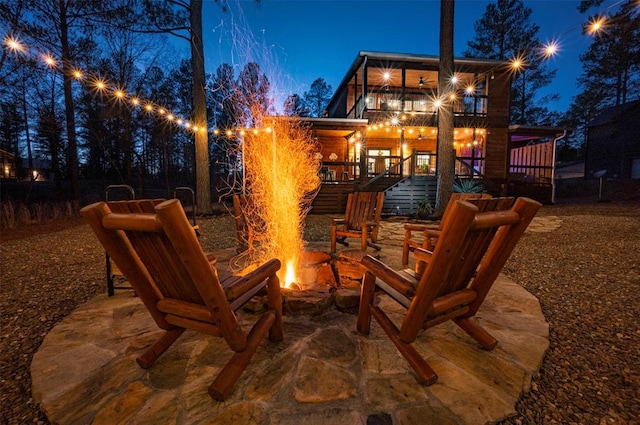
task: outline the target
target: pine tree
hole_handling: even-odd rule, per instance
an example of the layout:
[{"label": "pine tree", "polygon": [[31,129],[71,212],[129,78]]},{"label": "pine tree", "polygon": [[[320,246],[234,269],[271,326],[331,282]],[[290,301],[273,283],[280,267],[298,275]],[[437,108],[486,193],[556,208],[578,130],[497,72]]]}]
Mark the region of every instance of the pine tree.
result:
[{"label": "pine tree", "polygon": [[537,34],[539,30],[539,26],[530,22],[532,9],[524,6],[521,0],[499,0],[488,5],[482,18],[474,24],[476,34],[474,39],[468,42],[469,49],[464,52],[464,56],[508,61],[518,59],[524,64],[515,74],[512,86],[511,105],[511,122],[519,124],[535,124],[543,117],[549,114],[544,104],[551,100],[557,99],[557,94],[537,99],[538,90],[549,85],[556,74],[556,70],[549,70],[544,62],[544,57]]},{"label": "pine tree", "polygon": [[[584,71],[578,79],[578,86],[583,90],[572,99],[572,103],[565,116],[566,123],[575,130],[573,137],[575,147],[580,147],[586,140],[586,125],[605,108],[640,98],[640,28],[640,13],[635,0],[626,0],[617,11],[604,21],[604,28],[600,31],[593,33],[593,41],[585,53],[579,57]],[[602,0],[589,0],[581,2],[579,10],[584,13],[592,7],[601,5]],[[594,16],[588,21],[595,22],[602,17]],[[591,33],[592,29],[586,26],[584,32]]]},{"label": "pine tree", "polygon": [[332,87],[322,78],[318,78],[310,85],[310,90],[305,92],[303,96],[305,106],[309,112],[309,116],[316,117],[322,117],[326,107],[331,98],[332,92]]},{"label": "pine tree", "polygon": [[283,112],[285,116],[292,116],[305,117],[309,115],[309,112],[302,98],[297,94],[292,94],[287,97],[284,103],[284,112]]},{"label": "pine tree", "polygon": [[588,50],[579,57],[583,67],[583,73],[578,80],[579,86],[583,88],[583,94],[588,97],[600,108],[608,106],[618,105],[640,97],[640,13],[636,1],[628,0],[619,10],[608,19],[603,30],[594,34],[594,39]]}]

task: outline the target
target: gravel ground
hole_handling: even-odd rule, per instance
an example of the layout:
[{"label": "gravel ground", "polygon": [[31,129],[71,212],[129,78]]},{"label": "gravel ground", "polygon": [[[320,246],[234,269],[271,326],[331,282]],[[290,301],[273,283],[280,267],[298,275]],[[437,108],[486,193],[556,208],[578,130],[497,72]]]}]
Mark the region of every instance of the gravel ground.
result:
[{"label": "gravel ground", "polygon": [[[563,219],[561,227],[552,233],[528,234],[520,241],[504,272],[540,299],[545,317],[550,322],[550,348],[528,394],[523,395],[517,404],[517,415],[500,424],[640,424],[640,326],[636,318],[640,310],[640,202],[590,202],[543,207],[539,214],[557,216]],[[80,304],[105,291],[104,254],[88,228],[79,221],[37,225],[21,231],[3,232],[0,245],[0,424],[49,423],[31,399],[30,362],[47,332]],[[212,250],[235,245],[234,224],[229,216],[199,218],[204,249]],[[305,235],[305,240],[329,240],[329,216],[309,216]]]}]

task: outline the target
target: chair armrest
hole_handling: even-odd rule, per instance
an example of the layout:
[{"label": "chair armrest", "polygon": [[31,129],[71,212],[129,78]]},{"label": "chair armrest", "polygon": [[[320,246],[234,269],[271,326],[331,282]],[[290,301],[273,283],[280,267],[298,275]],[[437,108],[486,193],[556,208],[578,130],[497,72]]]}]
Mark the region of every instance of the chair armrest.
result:
[{"label": "chair armrest", "polygon": [[410,232],[415,231],[436,230],[438,229],[438,225],[434,224],[433,225],[413,224],[405,224],[404,227],[405,231],[409,231]]},{"label": "chair armrest", "polygon": [[280,269],[281,265],[280,261],[276,259],[272,259],[247,274],[243,276],[234,276],[225,281],[225,293],[229,301],[234,300],[254,288],[266,286],[267,278],[275,274]]},{"label": "chair armrest", "polygon": [[369,255],[365,255],[361,261],[361,262],[367,269],[371,273],[377,278],[388,284],[392,288],[409,299],[415,295],[415,281],[409,279],[380,261]]},{"label": "chair armrest", "polygon": [[416,248],[414,252],[414,257],[419,261],[429,262],[433,253],[424,249],[420,248]]},{"label": "chair armrest", "polygon": [[361,223],[361,228],[368,227],[374,228],[373,227],[379,226],[379,222],[370,220],[363,220]]},{"label": "chair armrest", "polygon": [[436,238],[440,236],[441,232],[439,229],[424,229],[423,232],[424,237],[434,237]]}]

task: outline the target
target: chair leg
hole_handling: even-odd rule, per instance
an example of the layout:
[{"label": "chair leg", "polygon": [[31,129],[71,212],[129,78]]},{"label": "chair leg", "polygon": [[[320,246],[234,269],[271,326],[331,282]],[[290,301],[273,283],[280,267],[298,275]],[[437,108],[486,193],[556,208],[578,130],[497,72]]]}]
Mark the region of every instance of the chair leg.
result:
[{"label": "chair leg", "polygon": [[331,238],[330,253],[335,253],[336,251],[336,240],[337,236],[336,231],[337,233],[337,229],[335,225],[333,225],[331,229]]},{"label": "chair leg", "polygon": [[248,334],[246,347],[243,351],[235,353],[223,368],[208,389],[209,396],[218,401],[224,401],[242,373],[246,368],[260,343],[274,323],[275,319],[275,312],[271,309],[259,319]]},{"label": "chair leg", "polygon": [[282,313],[282,298],[280,288],[280,283],[279,279],[275,274],[268,279],[267,286],[267,299],[269,308],[275,312],[275,320],[269,331],[269,339],[274,342],[281,341],[283,340]]},{"label": "chair leg", "polygon": [[418,382],[426,386],[430,386],[436,382],[438,377],[435,372],[421,356],[413,346],[400,340],[398,329],[379,307],[371,306],[371,313],[376,320],[409,364],[417,374]]},{"label": "chair leg", "polygon": [[185,328],[174,328],[166,331],[158,341],[157,341],[139,357],[136,360],[140,367],[147,369],[151,367],[155,362],[182,334],[185,330]]},{"label": "chair leg", "polygon": [[408,241],[405,236],[405,239],[403,245],[402,260],[401,260],[403,268],[407,266],[409,262],[408,260],[409,254],[409,245]]},{"label": "chair leg", "polygon": [[361,249],[362,251],[366,251],[367,246],[368,234],[368,230],[366,226],[363,226],[361,232]]},{"label": "chair leg", "polygon": [[357,329],[360,334],[367,335],[370,333],[371,314],[371,307],[373,303],[375,288],[375,275],[374,275],[366,271],[361,288],[361,292],[358,315],[357,322]]},{"label": "chair leg", "polygon": [[459,317],[454,319],[454,322],[482,346],[485,350],[492,350],[497,345],[498,341],[481,326],[474,321],[470,318]]}]

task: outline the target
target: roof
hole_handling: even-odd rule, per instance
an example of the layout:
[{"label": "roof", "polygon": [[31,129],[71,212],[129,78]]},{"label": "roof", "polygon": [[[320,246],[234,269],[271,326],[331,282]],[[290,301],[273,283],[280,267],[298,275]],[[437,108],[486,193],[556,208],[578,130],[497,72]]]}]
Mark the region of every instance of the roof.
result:
[{"label": "roof", "polygon": [[300,121],[312,124],[315,129],[325,128],[326,129],[342,129],[347,130],[362,129],[367,127],[368,123],[368,119],[358,119],[336,118],[323,118],[303,117],[299,117]]},{"label": "roof", "polygon": [[301,117],[299,121],[311,124],[316,136],[348,137],[356,131],[364,130],[368,124],[368,119],[327,118],[323,118]]},{"label": "roof", "polygon": [[605,109],[598,115],[587,124],[587,127],[591,127],[609,124],[610,123],[620,116],[631,110],[636,109],[640,110],[640,100],[630,102],[619,105],[616,105]]},{"label": "roof", "polygon": [[565,128],[545,126],[536,126],[512,125],[508,127],[509,133],[509,140],[512,142],[534,141],[539,139],[551,137],[555,138],[566,135],[570,130]]}]

